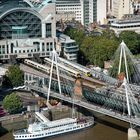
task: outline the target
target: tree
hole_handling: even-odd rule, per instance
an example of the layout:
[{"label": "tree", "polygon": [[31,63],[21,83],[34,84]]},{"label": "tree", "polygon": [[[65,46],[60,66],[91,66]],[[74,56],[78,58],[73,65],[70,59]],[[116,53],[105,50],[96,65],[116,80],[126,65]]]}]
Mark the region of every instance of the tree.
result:
[{"label": "tree", "polygon": [[66,34],[76,41],[77,44],[80,45],[81,45],[83,40],[85,36],[84,31],[80,29],[73,28],[69,28],[65,31],[65,35]]},{"label": "tree", "polygon": [[[110,60],[115,52],[119,44],[119,40],[115,35],[114,31],[109,29],[109,28],[103,31],[101,35],[102,36],[98,36],[92,35],[86,36],[86,35],[83,30],[77,29],[73,28],[75,29],[68,29],[66,32],[70,37],[76,41],[79,46],[80,52],[79,54],[82,54],[82,57],[79,56],[80,59],[85,60],[91,64],[93,64],[102,67],[104,66],[104,61]],[[79,59],[78,61],[80,62]],[[84,55],[84,59],[83,57]],[[83,65],[83,62],[82,63]]]},{"label": "tree", "polygon": [[140,53],[140,35],[133,31],[125,31],[121,32],[119,36],[120,42],[123,40],[127,45],[130,50],[133,54],[137,54]]},{"label": "tree", "polygon": [[21,71],[18,65],[13,65],[9,67],[7,72],[6,75],[10,81],[13,87],[15,86],[16,87],[22,85],[23,85],[24,82],[23,77],[24,73],[23,75],[23,71]]},{"label": "tree", "polygon": [[94,37],[87,36],[89,37],[85,37],[80,47],[80,49],[83,53],[85,57],[89,60],[90,63],[98,66],[103,67],[104,65],[104,61],[110,60],[115,51],[119,44],[119,42],[118,41],[114,39],[110,39],[105,37],[100,36],[99,38],[99,36],[92,38]]},{"label": "tree", "polygon": [[15,92],[14,92],[11,94],[6,96],[3,101],[3,105],[6,110],[11,114],[18,113],[22,110],[22,106],[23,106],[22,102],[18,96],[17,96]]}]

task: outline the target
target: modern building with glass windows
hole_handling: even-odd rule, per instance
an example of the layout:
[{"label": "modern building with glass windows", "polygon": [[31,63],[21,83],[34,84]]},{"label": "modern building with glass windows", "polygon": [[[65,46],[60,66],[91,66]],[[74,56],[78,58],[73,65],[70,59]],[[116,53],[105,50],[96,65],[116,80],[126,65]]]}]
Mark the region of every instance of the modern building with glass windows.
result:
[{"label": "modern building with glass windows", "polygon": [[65,57],[67,59],[71,61],[75,61],[76,62],[77,60],[77,56],[79,49],[78,45],[76,44],[75,40],[73,40],[68,36],[64,34],[60,34],[58,38],[57,48],[61,48],[61,53],[62,51],[63,57]]},{"label": "modern building with glass windows", "polygon": [[56,9],[57,13],[61,13],[70,12],[75,14],[75,20],[80,22],[83,25],[89,25],[91,23],[97,22],[101,24],[104,24],[104,19],[106,19],[106,2],[103,0],[55,0],[56,2]]},{"label": "modern building with glass windows", "polygon": [[55,4],[50,0],[1,0],[0,5],[0,60],[9,60],[13,58],[30,58],[34,56],[40,57],[44,57],[49,56],[52,49],[56,40],[56,26],[55,13],[56,15]]},{"label": "modern building with glass windows", "polygon": [[61,14],[64,13],[73,13],[75,18],[75,20],[79,21],[80,23],[81,21],[82,16],[80,15],[82,15],[81,11],[82,13],[81,9],[81,5],[80,0],[56,0],[56,9],[57,13]]}]

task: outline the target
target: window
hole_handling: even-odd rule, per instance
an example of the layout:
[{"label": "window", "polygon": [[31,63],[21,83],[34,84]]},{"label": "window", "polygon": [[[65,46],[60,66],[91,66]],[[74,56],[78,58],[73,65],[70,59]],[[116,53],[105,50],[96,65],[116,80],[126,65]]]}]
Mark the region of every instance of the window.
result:
[{"label": "window", "polygon": [[45,51],[45,47],[43,42],[42,45],[42,51]]},{"label": "window", "polygon": [[51,23],[47,23],[46,26],[46,37],[51,37],[52,35],[51,31],[52,33]]}]

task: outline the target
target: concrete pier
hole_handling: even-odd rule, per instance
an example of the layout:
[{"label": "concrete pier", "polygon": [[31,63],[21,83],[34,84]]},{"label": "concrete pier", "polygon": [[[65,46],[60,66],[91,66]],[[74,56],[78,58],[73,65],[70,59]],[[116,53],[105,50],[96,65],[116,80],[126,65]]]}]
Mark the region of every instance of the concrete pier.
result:
[{"label": "concrete pier", "polygon": [[138,135],[135,129],[129,128],[128,131],[128,140],[139,140]]}]

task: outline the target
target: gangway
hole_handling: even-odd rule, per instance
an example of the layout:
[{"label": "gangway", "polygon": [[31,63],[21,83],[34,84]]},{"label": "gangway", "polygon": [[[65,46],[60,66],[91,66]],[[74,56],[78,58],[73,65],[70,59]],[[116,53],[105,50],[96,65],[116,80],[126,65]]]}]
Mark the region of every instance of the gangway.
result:
[{"label": "gangway", "polygon": [[40,112],[35,112],[35,117],[41,122],[49,122],[51,120],[49,120]]}]

